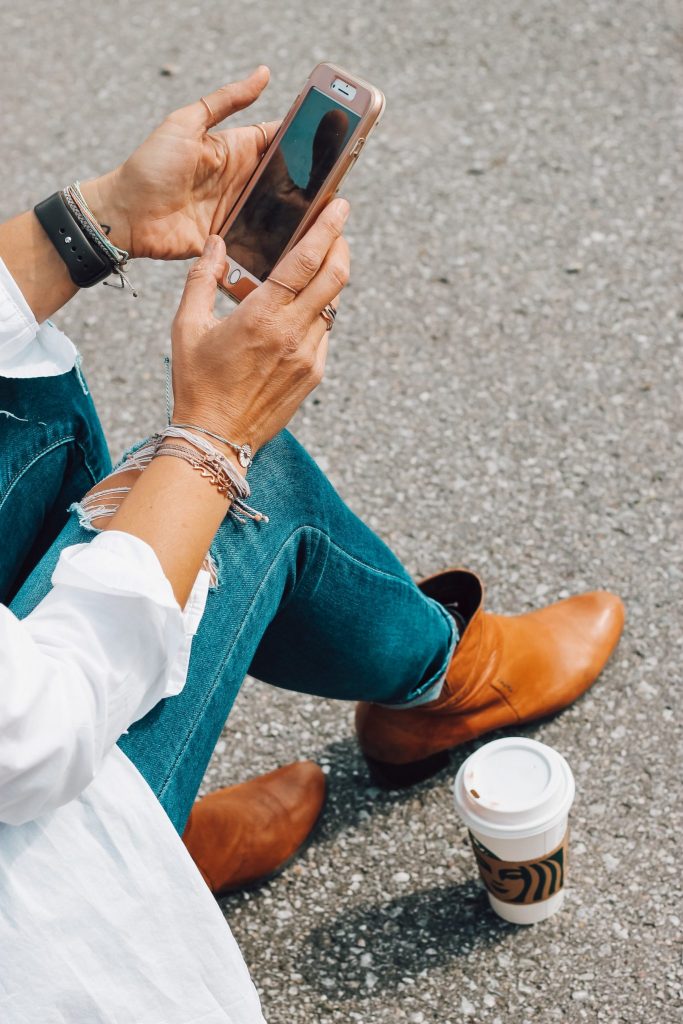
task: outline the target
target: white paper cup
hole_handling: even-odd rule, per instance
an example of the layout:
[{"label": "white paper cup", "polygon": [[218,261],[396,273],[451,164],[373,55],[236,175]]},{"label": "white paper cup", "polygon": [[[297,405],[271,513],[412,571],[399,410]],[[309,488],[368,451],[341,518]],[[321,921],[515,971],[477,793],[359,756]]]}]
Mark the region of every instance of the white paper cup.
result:
[{"label": "white paper cup", "polygon": [[454,786],[455,809],[469,830],[476,859],[492,908],[505,920],[519,924],[532,924],[549,917],[562,907],[567,867],[568,815],[575,793],[574,778],[566,760],[554,749],[536,741],[519,737],[507,737],[484,745],[468,758],[459,769]]}]

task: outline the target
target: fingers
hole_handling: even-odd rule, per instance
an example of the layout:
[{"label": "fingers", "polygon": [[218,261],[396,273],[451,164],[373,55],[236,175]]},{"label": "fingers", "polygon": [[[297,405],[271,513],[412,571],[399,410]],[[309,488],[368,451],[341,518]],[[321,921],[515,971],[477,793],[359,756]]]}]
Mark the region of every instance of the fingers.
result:
[{"label": "fingers", "polygon": [[273,140],[280,126],[281,121],[271,121],[260,124],[234,128],[227,128],[215,134],[224,138],[237,153],[244,155],[248,163],[255,166],[261,158]]},{"label": "fingers", "polygon": [[312,375],[315,387],[321,382],[324,376],[329,342],[329,332],[325,331],[323,336],[318,345],[313,364]]},{"label": "fingers", "polygon": [[350,256],[348,244],[343,237],[338,237],[328,251],[319,271],[310,283],[297,296],[293,308],[300,310],[303,315],[313,319],[328,303],[332,303],[335,307],[340,293],[348,281],[350,268]]},{"label": "fingers", "polygon": [[[309,369],[309,378],[314,389],[323,380],[328,351],[330,333],[324,320],[318,312],[299,348],[298,356]],[[339,296],[335,296],[331,303],[337,309]]]},{"label": "fingers", "polygon": [[207,240],[201,257],[195,261],[190,269],[176,317],[177,323],[194,322],[204,325],[212,318],[215,303],[217,284],[221,279],[225,269],[226,253],[224,240],[219,236],[211,235]]},{"label": "fingers", "polygon": [[329,250],[340,236],[350,210],[348,202],[343,199],[335,199],[322,211],[315,222],[293,249],[276,266],[274,276],[285,288],[267,279],[262,286],[270,291],[275,299],[282,304],[287,304],[295,300],[295,293],[300,293],[309,284],[319,271]]},{"label": "fingers", "polygon": [[204,96],[205,103],[200,100],[185,109],[195,120],[199,126],[207,130],[213,127],[235,112],[249,106],[257,99],[268,83],[270,75],[269,69],[262,64],[246,78],[226,85]]}]

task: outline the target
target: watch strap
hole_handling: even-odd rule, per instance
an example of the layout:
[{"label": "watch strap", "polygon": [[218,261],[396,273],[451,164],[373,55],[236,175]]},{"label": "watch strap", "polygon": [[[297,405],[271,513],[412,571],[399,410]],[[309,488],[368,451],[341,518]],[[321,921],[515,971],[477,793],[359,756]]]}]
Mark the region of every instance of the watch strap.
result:
[{"label": "watch strap", "polygon": [[72,281],[81,288],[91,287],[110,276],[114,268],[113,263],[101,253],[87,235],[69,208],[61,192],[57,192],[35,206],[34,211],[45,232],[67,267]]}]

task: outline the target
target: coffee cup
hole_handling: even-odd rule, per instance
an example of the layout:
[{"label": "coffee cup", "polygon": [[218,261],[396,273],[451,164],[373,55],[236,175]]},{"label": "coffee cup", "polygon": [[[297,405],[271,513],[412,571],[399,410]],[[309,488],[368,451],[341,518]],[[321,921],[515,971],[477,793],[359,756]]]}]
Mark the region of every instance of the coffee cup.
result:
[{"label": "coffee cup", "polygon": [[533,924],[552,916],[563,905],[567,870],[568,816],[575,794],[575,784],[569,764],[555,749],[536,741],[519,737],[507,737],[483,745],[462,764],[455,779],[454,796],[456,811],[469,830],[472,846],[491,906],[500,917],[517,924]]}]

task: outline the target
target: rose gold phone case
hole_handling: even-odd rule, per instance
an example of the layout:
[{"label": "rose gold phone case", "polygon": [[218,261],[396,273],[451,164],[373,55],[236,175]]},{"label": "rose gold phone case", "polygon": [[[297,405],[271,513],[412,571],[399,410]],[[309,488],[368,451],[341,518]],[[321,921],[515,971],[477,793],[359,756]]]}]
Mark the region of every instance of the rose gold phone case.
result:
[{"label": "rose gold phone case", "polygon": [[[361,119],[338,157],[334,166],[290,241],[280,256],[280,260],[295,245],[328,202],[332,199],[360,153],[371,131],[379,122],[385,106],[385,98],[380,90],[361,79],[348,74],[344,69],[329,63],[320,63],[315,67],[281,125],[264,156],[230,213],[219,234],[225,237],[276,150],[277,146],[310,89],[315,88],[341,103],[339,96],[329,89],[335,78],[342,78],[357,90],[353,100],[343,103],[351,110],[361,115]],[[240,302],[262,282],[233,259],[228,251],[228,262],[223,281],[218,287],[235,301]],[[236,270],[240,271],[239,281],[231,284],[228,279]]]}]

